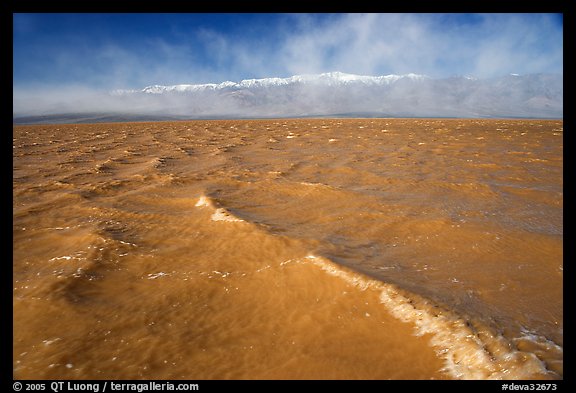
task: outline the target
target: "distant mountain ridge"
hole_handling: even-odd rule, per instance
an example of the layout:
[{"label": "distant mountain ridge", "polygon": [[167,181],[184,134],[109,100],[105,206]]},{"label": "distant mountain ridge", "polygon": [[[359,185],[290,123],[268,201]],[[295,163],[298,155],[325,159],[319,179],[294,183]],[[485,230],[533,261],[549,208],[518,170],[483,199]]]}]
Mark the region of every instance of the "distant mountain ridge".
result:
[{"label": "distant mountain ridge", "polygon": [[[196,84],[183,84],[168,86],[152,85],[139,90],[115,90],[95,100],[85,103],[84,109],[96,102],[94,109],[85,112],[107,113],[105,117],[156,118],[161,119],[302,117],[317,116],[351,116],[360,113],[367,117],[450,117],[473,118],[563,118],[563,76],[556,74],[509,75],[487,79],[459,76],[439,79],[417,74],[370,76],[331,72],[314,75],[297,75],[286,78],[245,79],[239,82],[228,81],[220,83]],[[70,104],[67,115],[78,112]],[[51,111],[42,115],[54,115]]]},{"label": "distant mountain ridge", "polygon": [[314,75],[296,75],[286,78],[276,78],[248,79],[237,82],[227,81],[217,84],[212,83],[204,84],[184,84],[168,86],[158,85],[147,86],[141,90],[116,90],[111,93],[120,95],[124,94],[143,93],[157,94],[172,93],[187,93],[209,90],[242,89],[279,87],[294,84],[324,84],[332,86],[357,83],[367,85],[387,85],[403,78],[407,78],[416,80],[428,78],[427,76],[415,74],[376,76],[367,76],[343,73],[341,72],[331,72]]},{"label": "distant mountain ridge", "polygon": [[218,115],[295,116],[326,115],[338,113],[366,112],[388,116],[477,117],[533,117],[556,118],[563,116],[563,88],[561,75],[538,74],[524,75],[508,75],[500,78],[480,79],[465,76],[438,79],[416,74],[376,76],[366,76],[332,72],[315,75],[298,75],[287,78],[248,79],[237,83],[229,81],[217,84],[158,86],[149,86],[139,91],[117,91],[113,94],[125,97],[157,96],[160,107],[163,95],[172,107],[172,114],[185,115]]}]

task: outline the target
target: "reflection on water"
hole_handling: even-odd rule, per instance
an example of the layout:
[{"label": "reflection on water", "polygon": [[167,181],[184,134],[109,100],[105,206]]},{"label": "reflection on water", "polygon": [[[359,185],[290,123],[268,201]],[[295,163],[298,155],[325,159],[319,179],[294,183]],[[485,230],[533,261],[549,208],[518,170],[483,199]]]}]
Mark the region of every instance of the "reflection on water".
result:
[{"label": "reflection on water", "polygon": [[562,246],[563,238],[563,121],[517,120],[361,119],[301,119],[297,120],[207,121],[76,125],[15,126],[13,132],[14,378],[273,379],[277,378],[324,379],[563,378]]}]

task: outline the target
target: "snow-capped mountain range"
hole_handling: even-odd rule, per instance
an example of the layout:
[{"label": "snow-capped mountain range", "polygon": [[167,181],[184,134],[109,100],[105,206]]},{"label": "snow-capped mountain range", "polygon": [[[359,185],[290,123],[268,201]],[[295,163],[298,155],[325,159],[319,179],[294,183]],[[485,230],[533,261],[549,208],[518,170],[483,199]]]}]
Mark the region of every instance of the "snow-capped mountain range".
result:
[{"label": "snow-capped mountain range", "polygon": [[248,79],[237,82],[227,81],[217,84],[212,83],[206,84],[182,84],[169,86],[155,85],[146,87],[141,90],[115,90],[111,94],[131,94],[139,92],[153,94],[196,92],[210,90],[241,89],[264,88],[270,88],[298,84],[321,84],[329,86],[340,86],[352,84],[363,84],[367,86],[383,85],[387,85],[401,79],[406,78],[414,80],[419,80],[428,78],[427,76],[415,74],[376,76],[367,76],[350,74],[339,72],[329,72],[320,74],[296,75],[286,78],[278,78]]},{"label": "snow-capped mountain range", "polygon": [[86,117],[80,114],[96,114],[107,119],[143,119],[252,118],[326,116],[375,117],[458,117],[467,118],[500,117],[539,118],[563,118],[563,76],[556,74],[507,75],[488,79],[460,76],[440,79],[416,74],[373,76],[356,75],[339,72],[331,72],[314,75],[297,75],[285,78],[246,79],[239,82],[230,81],[204,84],[154,85],[138,90],[116,90],[103,94],[81,95],[66,97],[51,94],[45,97],[38,94],[14,98],[14,119],[42,115],[65,114],[64,122]]},{"label": "snow-capped mountain range", "polygon": [[286,78],[249,79],[238,82],[227,81],[219,84],[185,84],[169,86],[152,85],[139,90],[116,90],[110,94],[133,103],[134,108],[150,109],[160,113],[194,117],[267,117],[349,115],[359,115],[393,117],[516,117],[559,118],[563,117],[563,75],[538,74],[522,75],[512,74],[498,78],[480,79],[467,76],[438,79],[416,74],[373,76],[356,75],[336,72],[314,75],[297,75]]}]

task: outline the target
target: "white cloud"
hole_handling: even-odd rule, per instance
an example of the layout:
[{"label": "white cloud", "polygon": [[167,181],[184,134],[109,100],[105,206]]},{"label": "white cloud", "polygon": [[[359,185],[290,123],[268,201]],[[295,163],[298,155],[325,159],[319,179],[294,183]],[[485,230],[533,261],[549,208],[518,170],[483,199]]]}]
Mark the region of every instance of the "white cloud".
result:
[{"label": "white cloud", "polygon": [[[301,24],[305,27],[287,37],[278,55],[288,70],[295,73],[335,70],[369,74],[413,72],[431,74],[437,76],[447,76],[451,73],[473,73],[479,76],[496,76],[509,73],[511,69],[521,69],[526,73],[558,69],[562,56],[562,35],[553,30],[548,16],[485,16],[480,23],[462,26],[443,25],[439,16],[434,17],[410,14],[350,14],[318,27],[306,20]],[[553,31],[554,35],[543,39],[542,33]],[[546,47],[538,46],[542,41],[546,41]]]}]

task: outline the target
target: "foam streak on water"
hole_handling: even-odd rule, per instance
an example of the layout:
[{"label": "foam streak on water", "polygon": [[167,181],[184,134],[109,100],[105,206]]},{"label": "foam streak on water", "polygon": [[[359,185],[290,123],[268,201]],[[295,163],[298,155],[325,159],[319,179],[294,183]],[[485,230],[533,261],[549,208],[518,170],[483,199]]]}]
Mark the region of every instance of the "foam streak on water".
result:
[{"label": "foam streak on water", "polygon": [[213,121],[24,126],[13,127],[14,373],[16,379],[123,379],[496,379],[563,378],[563,237],[562,122],[528,120],[304,119],[297,120]]}]

